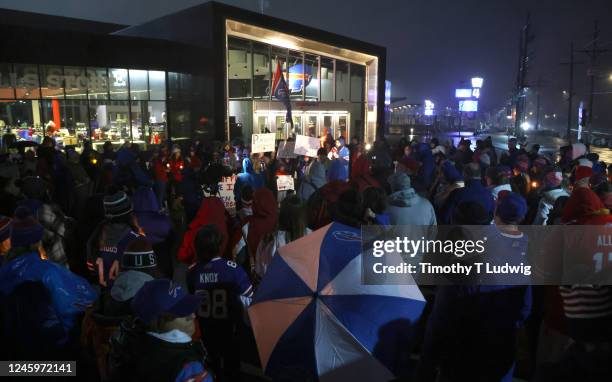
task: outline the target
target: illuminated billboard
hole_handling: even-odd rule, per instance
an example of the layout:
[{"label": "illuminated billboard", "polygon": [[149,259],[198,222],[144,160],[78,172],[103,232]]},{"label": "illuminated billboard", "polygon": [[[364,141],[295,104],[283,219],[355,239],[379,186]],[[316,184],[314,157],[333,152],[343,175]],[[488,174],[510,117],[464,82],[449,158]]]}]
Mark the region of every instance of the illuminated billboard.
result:
[{"label": "illuminated billboard", "polygon": [[478,101],[472,100],[461,100],[463,101],[459,101],[459,111],[464,112],[474,112],[478,111]]},{"label": "illuminated billboard", "polygon": [[455,97],[458,98],[471,98],[472,96],[472,89],[468,89],[455,89]]}]

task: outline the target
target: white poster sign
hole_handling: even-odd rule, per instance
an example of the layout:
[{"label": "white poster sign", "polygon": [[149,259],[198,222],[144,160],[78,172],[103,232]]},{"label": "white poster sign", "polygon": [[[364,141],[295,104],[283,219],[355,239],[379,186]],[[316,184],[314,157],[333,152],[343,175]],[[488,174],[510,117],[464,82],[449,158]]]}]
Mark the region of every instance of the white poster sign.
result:
[{"label": "white poster sign", "polygon": [[293,141],[282,141],[279,145],[277,155],[278,158],[296,158],[296,154],[294,153],[295,147],[295,142]]},{"label": "white poster sign", "polygon": [[277,178],[277,190],[280,191],[294,190],[294,180],[292,176],[288,175],[278,175]]},{"label": "white poster sign", "polygon": [[317,157],[317,152],[320,147],[320,142],[318,138],[301,135],[297,135],[296,138],[294,153],[298,155],[304,155],[310,157]]},{"label": "white poster sign", "polygon": [[251,149],[251,153],[260,153],[271,152],[275,151],[275,133],[268,133],[264,134],[252,134]]}]

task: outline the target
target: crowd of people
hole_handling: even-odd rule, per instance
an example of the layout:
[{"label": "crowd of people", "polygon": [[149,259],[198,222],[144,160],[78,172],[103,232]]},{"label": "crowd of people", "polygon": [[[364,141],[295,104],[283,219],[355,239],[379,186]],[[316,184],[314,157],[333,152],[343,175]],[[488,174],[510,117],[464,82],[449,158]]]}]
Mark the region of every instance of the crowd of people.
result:
[{"label": "crowd of people", "polygon": [[[604,225],[612,223],[612,170],[581,142],[566,147],[554,156],[509,138],[507,150],[496,150],[490,137],[474,142],[463,138],[457,146],[434,138],[423,142],[402,140],[391,146],[382,138],[369,149],[357,139],[334,138],[323,137],[316,157],[279,158],[273,153],[253,153],[239,141],[228,143],[195,141],[188,146],[173,145],[147,150],[129,142],[117,148],[107,141],[99,152],[87,141],[81,150],[57,147],[49,136],[37,147],[4,146],[0,159],[0,360],[79,360],[79,373],[94,381],[182,381],[241,380],[241,363],[258,360],[246,310],[277,249],[333,222],[356,227],[367,225],[502,225],[511,238],[521,238],[520,225]],[[612,375],[612,288],[608,286],[573,285],[558,287],[470,285],[423,288],[429,303],[422,320],[419,346],[411,350],[419,361],[408,377],[423,381],[511,381],[513,373],[527,380],[604,380]],[[235,174],[233,210],[219,196],[218,182]],[[294,190],[277,190],[277,176],[293,176]]]}]

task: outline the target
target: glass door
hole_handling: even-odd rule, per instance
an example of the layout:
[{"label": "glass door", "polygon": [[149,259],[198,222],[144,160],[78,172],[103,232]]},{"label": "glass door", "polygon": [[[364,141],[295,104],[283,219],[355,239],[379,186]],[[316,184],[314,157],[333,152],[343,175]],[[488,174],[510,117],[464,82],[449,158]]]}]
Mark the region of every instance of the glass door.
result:
[{"label": "glass door", "polygon": [[270,127],[268,123],[268,116],[261,116],[261,115],[257,117],[256,122],[257,124],[254,133],[267,133],[271,132]]},{"label": "glass door", "polygon": [[346,115],[339,115],[338,118],[338,136],[340,136],[344,137],[347,144],[350,140],[348,134],[348,119]]},{"label": "glass door", "polygon": [[317,137],[317,119],[318,121],[317,115],[308,115],[305,117],[307,121],[305,125],[306,130],[304,131],[305,135],[312,137]]},{"label": "glass door", "polygon": [[285,115],[276,115],[275,120],[275,127],[276,139],[279,140],[284,140],[287,138],[286,129],[286,119]]},{"label": "glass door", "polygon": [[323,115],[323,123],[322,123],[320,135],[324,135],[331,134],[333,138],[336,138],[334,128],[333,119],[333,115]]},{"label": "glass door", "polygon": [[289,137],[291,137],[295,138],[295,135],[302,135],[303,133],[303,127],[302,123],[303,117],[302,115],[293,115],[293,131],[290,132]]}]

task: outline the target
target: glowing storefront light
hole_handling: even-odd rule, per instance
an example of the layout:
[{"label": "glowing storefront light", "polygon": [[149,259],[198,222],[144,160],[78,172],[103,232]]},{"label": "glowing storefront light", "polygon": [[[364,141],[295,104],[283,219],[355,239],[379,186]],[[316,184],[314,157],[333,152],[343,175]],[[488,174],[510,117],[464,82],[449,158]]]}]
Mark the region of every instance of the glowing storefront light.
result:
[{"label": "glowing storefront light", "polygon": [[475,77],[471,79],[471,83],[473,88],[482,88],[484,80],[482,80],[484,79],[479,77]]}]

